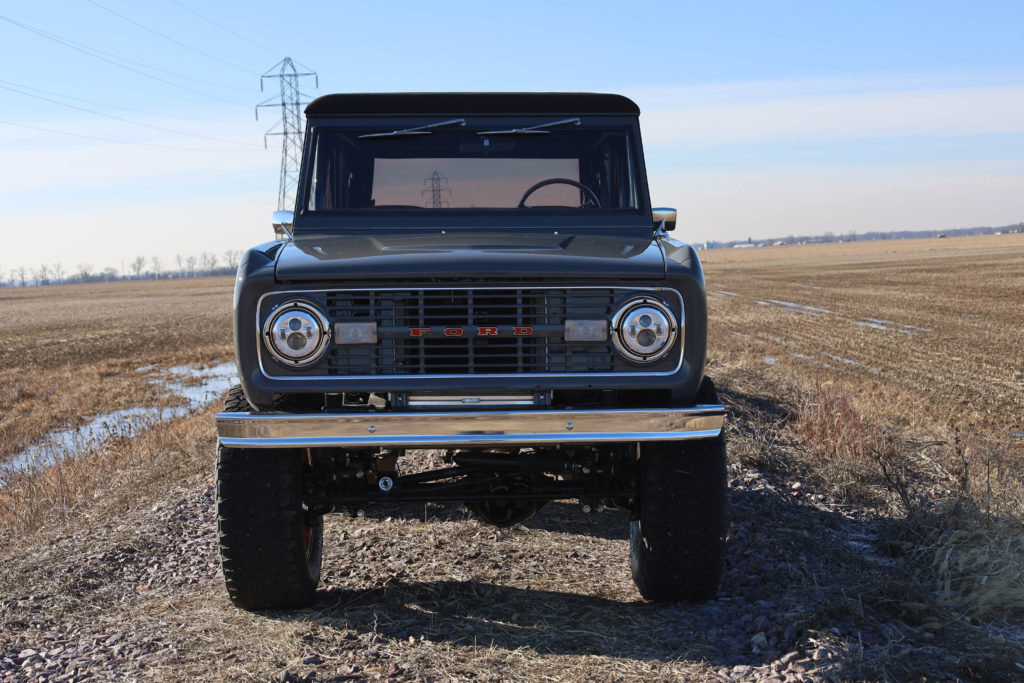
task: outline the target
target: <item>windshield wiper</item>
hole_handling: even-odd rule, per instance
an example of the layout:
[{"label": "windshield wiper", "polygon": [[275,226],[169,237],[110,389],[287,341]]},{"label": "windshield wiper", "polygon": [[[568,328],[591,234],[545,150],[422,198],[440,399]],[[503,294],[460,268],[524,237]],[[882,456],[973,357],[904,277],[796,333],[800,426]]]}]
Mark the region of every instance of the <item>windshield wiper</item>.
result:
[{"label": "windshield wiper", "polygon": [[357,136],[359,139],[416,136],[429,135],[433,133],[433,129],[452,125],[465,126],[465,119],[453,119],[406,129],[396,130],[388,132],[370,133]]},{"label": "windshield wiper", "polygon": [[543,123],[528,127],[503,130],[482,131],[477,133],[479,135],[517,135],[546,134],[551,133],[546,128],[570,124],[578,126],[582,123],[579,117],[567,119],[559,120],[547,123]]}]

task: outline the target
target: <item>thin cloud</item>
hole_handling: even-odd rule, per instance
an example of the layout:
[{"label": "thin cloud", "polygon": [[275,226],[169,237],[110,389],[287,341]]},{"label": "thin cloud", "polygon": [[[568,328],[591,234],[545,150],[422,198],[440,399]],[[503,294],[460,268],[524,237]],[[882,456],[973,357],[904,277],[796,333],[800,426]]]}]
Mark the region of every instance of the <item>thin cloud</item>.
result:
[{"label": "thin cloud", "polygon": [[[769,84],[743,84],[686,89],[669,89],[640,93],[645,143],[700,147],[757,142],[828,141],[865,138],[942,137],[1024,133],[1024,84],[894,90],[888,87],[872,91],[809,93],[809,83],[797,85],[781,84],[773,91]],[[695,100],[698,93],[710,96],[704,103]]]},{"label": "thin cloud", "polygon": [[1024,173],[1002,166],[986,173],[982,166],[971,164],[954,169],[914,165],[886,165],[840,168],[824,166],[748,171],[741,170],[698,173],[662,173],[651,177],[652,200],[658,203],[679,209],[678,236],[685,240],[726,240],[818,234],[919,229],[946,229],[984,225],[1000,226],[1015,223],[1024,218]]}]

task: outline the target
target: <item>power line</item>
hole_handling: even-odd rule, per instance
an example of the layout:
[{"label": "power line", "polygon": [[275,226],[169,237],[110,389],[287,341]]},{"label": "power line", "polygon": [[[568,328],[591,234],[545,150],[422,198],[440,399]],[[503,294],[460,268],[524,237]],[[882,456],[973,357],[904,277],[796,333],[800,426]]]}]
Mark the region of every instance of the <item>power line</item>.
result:
[{"label": "power line", "polygon": [[247,38],[199,13],[193,9],[176,0],[169,0],[174,4],[202,20],[219,29],[251,45],[261,49],[268,53],[276,56],[279,52],[266,47]]},{"label": "power line", "polygon": [[0,84],[0,89],[6,90],[37,99],[80,111],[123,122],[164,132],[229,144],[246,146],[254,149],[257,147],[238,141],[234,141],[181,131],[141,122],[97,111],[76,105],[62,102],[39,95],[23,91],[17,88],[6,85]]},{"label": "power line", "polygon": [[[174,77],[207,85],[220,89],[230,89],[242,92],[250,92],[248,88],[218,83],[174,72],[134,60],[57,35],[26,23],[1,15],[0,18],[21,28],[68,47],[100,59],[97,55],[105,55],[113,59]],[[191,90],[185,86],[171,83],[171,85]],[[194,92],[210,96],[210,94],[192,90]],[[152,78],[157,78],[144,73],[142,75]],[[113,64],[122,68],[127,68],[120,64]],[[231,102],[235,104],[242,104],[237,102]]]},{"label": "power line", "polygon": [[179,115],[166,112],[157,112],[106,103],[54,92],[0,79],[0,84],[6,85],[24,90],[40,93],[69,100],[77,101],[118,110],[177,119],[192,121],[206,121],[207,119]]},{"label": "power line", "polygon": [[206,57],[213,60],[251,74],[258,73],[251,70],[220,58],[191,46],[143,24],[115,11],[101,4],[95,0],[86,0],[91,4],[125,21],[179,46]]},{"label": "power line", "polygon": [[75,133],[44,127],[26,124],[22,124],[4,120],[0,120],[0,124],[67,136],[111,143],[152,148],[187,151],[216,152],[239,152],[250,151],[245,149],[227,149],[207,147],[203,148],[197,148],[128,141],[79,133]]},{"label": "power line", "polygon": [[[171,74],[177,77],[192,80],[199,80],[136,62],[112,54],[62,37],[45,31],[36,27],[13,19],[4,15],[0,15],[0,19],[35,34],[69,48],[120,68],[168,85],[197,94],[224,102],[241,106],[248,106],[241,103],[179,84],[114,61],[114,59],[130,63],[138,64],[144,68]],[[109,55],[112,59],[100,56],[104,54]],[[215,84],[210,84],[219,87],[226,87]],[[241,90],[245,89],[235,88]]]}]

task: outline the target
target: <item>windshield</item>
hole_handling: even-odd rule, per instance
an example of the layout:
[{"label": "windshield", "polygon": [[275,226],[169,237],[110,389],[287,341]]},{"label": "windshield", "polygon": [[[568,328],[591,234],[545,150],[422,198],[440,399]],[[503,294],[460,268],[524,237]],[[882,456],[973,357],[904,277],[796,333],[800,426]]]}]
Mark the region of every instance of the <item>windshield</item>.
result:
[{"label": "windshield", "polygon": [[463,212],[480,211],[598,213],[638,212],[638,204],[631,128],[581,128],[577,118],[531,127],[466,126],[460,119],[406,128],[349,129],[315,128],[310,167],[307,172],[306,211],[321,213],[431,212],[436,211]]}]

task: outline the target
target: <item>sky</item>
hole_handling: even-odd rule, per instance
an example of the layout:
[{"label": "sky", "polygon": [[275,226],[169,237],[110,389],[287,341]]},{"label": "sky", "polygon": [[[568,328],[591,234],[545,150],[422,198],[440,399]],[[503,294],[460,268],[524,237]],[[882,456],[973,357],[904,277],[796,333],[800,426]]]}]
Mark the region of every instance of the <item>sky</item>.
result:
[{"label": "sky", "polygon": [[638,102],[653,203],[679,209],[676,237],[693,242],[819,234],[1004,225],[1024,221],[1024,50],[1020,50],[1024,3],[1014,2],[612,2],[390,2],[386,3],[159,0],[8,0],[0,6],[0,40],[6,55],[0,77],[0,280],[17,268],[60,263],[65,273],[122,269],[140,255],[172,267],[178,255],[222,254],[273,239],[270,217],[276,206],[280,168],[280,137],[263,137],[276,121],[271,108],[256,118],[254,105],[277,96],[278,81],[260,79],[286,55],[319,75],[302,81],[303,93],[418,91],[588,91],[621,93]]}]

